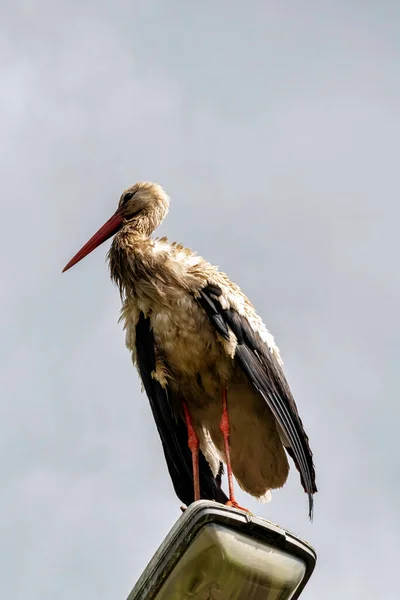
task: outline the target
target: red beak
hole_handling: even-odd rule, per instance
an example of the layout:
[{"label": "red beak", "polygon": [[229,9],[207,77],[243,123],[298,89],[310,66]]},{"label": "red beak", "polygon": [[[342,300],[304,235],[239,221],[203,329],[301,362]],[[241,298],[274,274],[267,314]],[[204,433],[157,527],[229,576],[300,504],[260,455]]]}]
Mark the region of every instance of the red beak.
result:
[{"label": "red beak", "polygon": [[123,222],[123,218],[117,211],[93,236],[79,251],[68,263],[64,268],[62,272],[64,272],[73,266],[85,257],[96,248],[120,230]]}]

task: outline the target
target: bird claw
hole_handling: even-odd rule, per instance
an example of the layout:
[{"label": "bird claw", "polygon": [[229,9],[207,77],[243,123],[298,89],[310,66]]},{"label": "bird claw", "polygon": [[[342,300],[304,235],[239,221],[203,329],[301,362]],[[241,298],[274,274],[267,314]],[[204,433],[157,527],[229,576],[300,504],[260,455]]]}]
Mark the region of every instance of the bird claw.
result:
[{"label": "bird claw", "polygon": [[229,500],[225,503],[225,507],[226,506],[232,507],[250,514],[253,514],[247,509],[242,507],[234,500]]}]

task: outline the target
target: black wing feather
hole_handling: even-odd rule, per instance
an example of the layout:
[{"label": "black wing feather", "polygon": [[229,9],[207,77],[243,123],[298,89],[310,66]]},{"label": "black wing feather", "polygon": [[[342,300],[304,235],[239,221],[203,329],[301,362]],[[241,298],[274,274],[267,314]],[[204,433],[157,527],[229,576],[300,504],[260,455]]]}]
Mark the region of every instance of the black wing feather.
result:
[{"label": "black wing feather", "polygon": [[308,438],[297,410],[295,403],[281,366],[272,354],[267,346],[253,330],[246,319],[233,309],[223,309],[218,298],[223,292],[213,284],[202,289],[197,300],[204,309],[217,332],[225,339],[229,339],[229,329],[235,334],[238,342],[235,354],[235,359],[255,389],[263,396],[288,440],[290,447],[286,449],[294,461],[299,472],[303,487],[309,497],[309,515],[312,519],[313,507],[313,494],[317,491],[313,461],[313,457],[309,444]]},{"label": "black wing feather", "polygon": [[[151,375],[155,368],[155,346],[153,333],[150,326],[150,321],[141,312],[136,329],[136,339],[137,361],[142,381],[149,400],[152,412],[162,444],[163,449],[169,472],[176,494],[182,502],[189,506],[194,500],[193,480],[191,451],[188,447],[188,434],[186,425],[182,418],[174,412],[168,393]],[[200,489],[202,499],[214,500],[223,504],[227,502],[228,498],[220,487],[220,473],[214,478],[208,463],[200,449],[199,457]]]}]

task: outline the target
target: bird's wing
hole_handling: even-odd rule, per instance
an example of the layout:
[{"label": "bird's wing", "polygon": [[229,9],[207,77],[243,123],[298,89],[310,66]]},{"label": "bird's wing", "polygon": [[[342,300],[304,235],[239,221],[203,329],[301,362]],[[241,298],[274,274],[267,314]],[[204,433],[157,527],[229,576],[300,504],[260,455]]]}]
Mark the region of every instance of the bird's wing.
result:
[{"label": "bird's wing", "polygon": [[[151,408],[161,441],[170,476],[176,493],[180,500],[187,505],[194,501],[194,495],[191,452],[188,446],[188,433],[186,425],[180,415],[176,415],[171,402],[170,391],[162,386],[152,375],[156,369],[155,346],[153,333],[150,327],[150,320],[141,313],[136,328],[136,339],[137,365]],[[224,504],[229,500],[221,488],[219,477],[214,478],[209,465],[200,449],[199,457],[200,491],[202,499],[214,500]]]},{"label": "bird's wing", "polygon": [[297,408],[281,366],[277,359],[246,317],[230,306],[223,294],[221,287],[210,283],[196,294],[196,299],[206,313],[212,325],[223,340],[229,341],[232,348],[232,337],[234,341],[234,353],[233,358],[243,371],[254,388],[260,393],[267,403],[280,427],[287,441],[286,450],[293,459],[300,474],[302,485],[309,498],[309,515],[312,519],[313,505],[313,495],[317,490],[315,480],[315,471],[313,463],[313,457],[307,436],[298,413]]}]

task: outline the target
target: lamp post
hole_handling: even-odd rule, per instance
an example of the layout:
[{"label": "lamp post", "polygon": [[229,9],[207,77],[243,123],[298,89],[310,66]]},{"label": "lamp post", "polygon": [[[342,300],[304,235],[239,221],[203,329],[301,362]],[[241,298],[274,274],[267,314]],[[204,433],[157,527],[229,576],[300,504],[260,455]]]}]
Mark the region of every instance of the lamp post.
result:
[{"label": "lamp post", "polygon": [[300,596],[315,567],[316,553],[309,545],[290,533],[263,519],[217,503],[201,500],[190,505],[175,524],[151,560],[130,594],[127,600],[294,600]]}]

